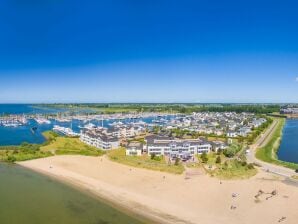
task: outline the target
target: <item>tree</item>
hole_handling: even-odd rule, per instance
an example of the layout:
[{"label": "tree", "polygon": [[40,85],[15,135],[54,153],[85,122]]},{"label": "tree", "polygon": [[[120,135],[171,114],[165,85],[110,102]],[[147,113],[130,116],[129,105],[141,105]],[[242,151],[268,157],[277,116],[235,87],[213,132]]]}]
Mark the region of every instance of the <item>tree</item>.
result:
[{"label": "tree", "polygon": [[177,157],[175,160],[175,161],[174,165],[177,166],[179,165],[180,159]]},{"label": "tree", "polygon": [[216,161],[217,164],[221,164],[221,157],[219,156],[217,156]]},{"label": "tree", "polygon": [[10,155],[7,157],[7,161],[10,162],[14,163],[16,161],[16,157],[15,157],[11,155]]},{"label": "tree", "polygon": [[254,165],[251,163],[247,165],[248,169],[254,169]]},{"label": "tree", "polygon": [[203,163],[207,163],[208,161],[207,153],[205,152],[203,152],[201,156],[201,159]]},{"label": "tree", "polygon": [[239,145],[231,145],[231,146],[223,151],[223,153],[226,157],[230,158],[234,157],[237,153],[238,152],[242,149],[241,148]]},{"label": "tree", "polygon": [[218,149],[216,154],[219,155],[220,155],[224,152],[223,151],[222,149]]},{"label": "tree", "polygon": [[155,134],[159,134],[160,130],[160,127],[158,126],[154,126],[153,129],[153,133]]},{"label": "tree", "polygon": [[149,156],[151,156],[151,160],[154,160],[156,156],[155,153],[153,153]]}]

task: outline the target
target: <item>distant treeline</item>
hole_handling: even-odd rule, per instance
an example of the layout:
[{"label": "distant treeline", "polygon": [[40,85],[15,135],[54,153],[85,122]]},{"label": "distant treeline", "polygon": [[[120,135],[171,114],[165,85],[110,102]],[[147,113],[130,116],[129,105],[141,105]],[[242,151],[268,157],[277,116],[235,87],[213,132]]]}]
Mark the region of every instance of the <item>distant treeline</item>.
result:
[{"label": "distant treeline", "polygon": [[235,112],[239,113],[244,112],[248,112],[262,114],[275,113],[280,111],[280,105],[276,104],[192,104],[188,103],[182,104],[164,104],[150,103],[128,104],[110,103],[112,104],[104,103],[99,104],[44,104],[38,106],[61,108],[84,108],[95,109],[99,112],[107,113],[128,112],[169,112],[183,113],[202,112]]}]

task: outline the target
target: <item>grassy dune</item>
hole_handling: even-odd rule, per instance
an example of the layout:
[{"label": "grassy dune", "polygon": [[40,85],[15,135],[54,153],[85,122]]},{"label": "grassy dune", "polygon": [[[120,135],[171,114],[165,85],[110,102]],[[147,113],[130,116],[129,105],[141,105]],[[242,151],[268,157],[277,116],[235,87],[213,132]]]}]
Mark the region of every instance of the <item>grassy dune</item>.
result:
[{"label": "grassy dune", "polygon": [[6,146],[0,147],[0,161],[11,162],[30,160],[35,159],[47,157],[55,155],[77,155],[96,156],[100,156],[104,154],[103,150],[98,150],[97,148],[89,146],[83,143],[77,138],[63,137],[51,131],[48,131],[43,133],[43,134],[47,141],[43,144],[34,144],[24,143],[19,146]]},{"label": "grassy dune", "polygon": [[148,155],[138,156],[126,156],[125,153],[125,149],[116,149],[118,150],[113,150],[109,151],[108,156],[111,160],[120,163],[131,166],[140,168],[144,168],[157,171],[172,173],[177,174],[182,174],[184,170],[184,168],[181,164],[177,165],[170,165],[166,162],[164,158],[160,159],[151,159]]},{"label": "grassy dune", "polygon": [[224,164],[221,165],[215,170],[214,175],[221,179],[246,179],[251,177],[257,174],[257,171],[253,166],[251,167],[245,163],[242,163],[234,159],[235,160],[228,161]]},{"label": "grassy dune", "polygon": [[80,141],[79,138],[75,138],[67,137],[57,136],[51,132],[45,132],[44,134],[48,140],[48,143],[40,148],[40,151],[45,152],[51,152],[52,154],[61,155],[77,155],[96,156],[100,156],[104,154],[104,152],[94,147],[89,146]]}]

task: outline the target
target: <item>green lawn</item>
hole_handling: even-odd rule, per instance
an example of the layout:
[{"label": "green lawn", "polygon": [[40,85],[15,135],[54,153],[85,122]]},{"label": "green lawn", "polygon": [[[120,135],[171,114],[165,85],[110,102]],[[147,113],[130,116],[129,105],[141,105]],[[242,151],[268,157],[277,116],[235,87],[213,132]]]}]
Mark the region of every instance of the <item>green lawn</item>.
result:
[{"label": "green lawn", "polygon": [[216,158],[219,156],[220,156],[222,161],[223,161],[224,157],[221,153],[221,155],[216,155],[218,154],[214,152],[209,152],[211,153],[207,154],[206,155],[208,159],[209,160],[205,163],[203,163],[201,156],[201,154],[198,154],[197,157],[200,163],[202,163],[209,166],[212,166],[216,164]]},{"label": "green lawn", "polygon": [[125,153],[125,149],[121,148],[122,149],[112,150],[108,152],[108,157],[113,161],[127,165],[140,168],[144,168],[152,170],[166,172],[176,174],[181,174],[184,172],[184,168],[182,164],[176,165],[173,164],[169,165],[162,156],[161,160],[155,159],[151,159],[148,155],[136,156],[126,156]]},{"label": "green lawn", "polygon": [[39,149],[43,152],[50,152],[57,155],[77,155],[96,156],[100,156],[104,154],[104,152],[94,147],[89,146],[80,141],[79,138],[63,137],[59,136],[51,139],[48,144],[44,145]]},{"label": "green lawn", "polygon": [[[224,179],[245,179],[249,178],[253,176],[257,173],[257,171],[253,166],[246,163],[246,159],[241,157],[242,156],[237,156],[237,160],[235,157],[231,158],[226,157],[223,153],[219,155],[216,153],[210,153],[206,155],[208,159],[208,161],[204,163],[201,157],[201,155],[198,155],[198,159],[200,163],[201,164],[202,164],[207,173],[208,173],[212,176],[219,177],[217,178]],[[216,164],[216,160],[218,156],[222,159],[217,163]]]},{"label": "green lawn", "polygon": [[9,162],[23,161],[30,160],[34,159],[47,157],[52,156],[52,154],[48,152],[31,152],[13,151],[0,151],[0,161]]},{"label": "green lawn", "polygon": [[18,146],[7,146],[1,147],[0,154],[0,161],[11,162],[22,161],[35,159],[40,158],[47,157],[52,155],[52,153],[48,152],[44,152],[40,151],[40,145],[36,144],[32,144],[24,143],[22,145]]},{"label": "green lawn", "polygon": [[245,163],[240,162],[235,159],[227,161],[223,164],[219,165],[217,165],[218,167],[212,174],[216,176],[221,179],[246,179],[251,177],[257,174],[257,170],[254,168],[249,166]]},{"label": "green lawn", "polygon": [[276,153],[279,148],[281,139],[282,137],[282,131],[285,123],[285,119],[281,118],[278,118],[278,125],[273,134],[272,137],[268,143],[263,148],[259,148],[256,153],[256,157],[261,160],[267,162],[286,167],[292,169],[298,169],[298,164],[278,160]]},{"label": "green lawn", "polygon": [[89,146],[83,143],[77,138],[63,137],[51,131],[48,131],[43,133],[43,134],[47,140],[44,144],[34,144],[24,143],[19,146],[6,146],[0,147],[0,161],[12,162],[29,160],[57,155],[77,155],[96,156],[100,156],[104,154],[103,150],[99,150],[94,147]]}]

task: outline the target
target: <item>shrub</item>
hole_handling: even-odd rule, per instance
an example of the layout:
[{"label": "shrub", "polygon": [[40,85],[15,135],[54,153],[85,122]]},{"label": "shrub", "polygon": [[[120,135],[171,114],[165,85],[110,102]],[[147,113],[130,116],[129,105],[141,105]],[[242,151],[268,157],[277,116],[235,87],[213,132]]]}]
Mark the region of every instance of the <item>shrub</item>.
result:
[{"label": "shrub", "polygon": [[177,166],[179,165],[180,159],[177,157],[175,160],[175,161],[174,165]]},{"label": "shrub", "polygon": [[247,162],[246,161],[242,161],[241,164],[242,166],[246,166],[247,164]]},{"label": "shrub", "polygon": [[16,157],[11,155],[10,154],[7,158],[8,163],[9,162],[13,162],[12,163],[16,161]]},{"label": "shrub", "polygon": [[251,163],[247,165],[247,168],[250,169],[254,169],[254,165]]},{"label": "shrub", "polygon": [[226,157],[230,158],[234,157],[237,153],[238,152],[240,151],[241,147],[238,145],[234,145],[230,146],[227,150],[226,148],[223,153]]},{"label": "shrub", "polygon": [[219,156],[217,156],[216,161],[217,164],[221,164],[221,157]]},{"label": "shrub", "polygon": [[206,152],[203,152],[201,156],[202,161],[203,163],[207,163],[208,162],[208,158]]},{"label": "shrub", "polygon": [[155,153],[152,153],[150,156],[151,160],[154,160],[156,156]]}]

